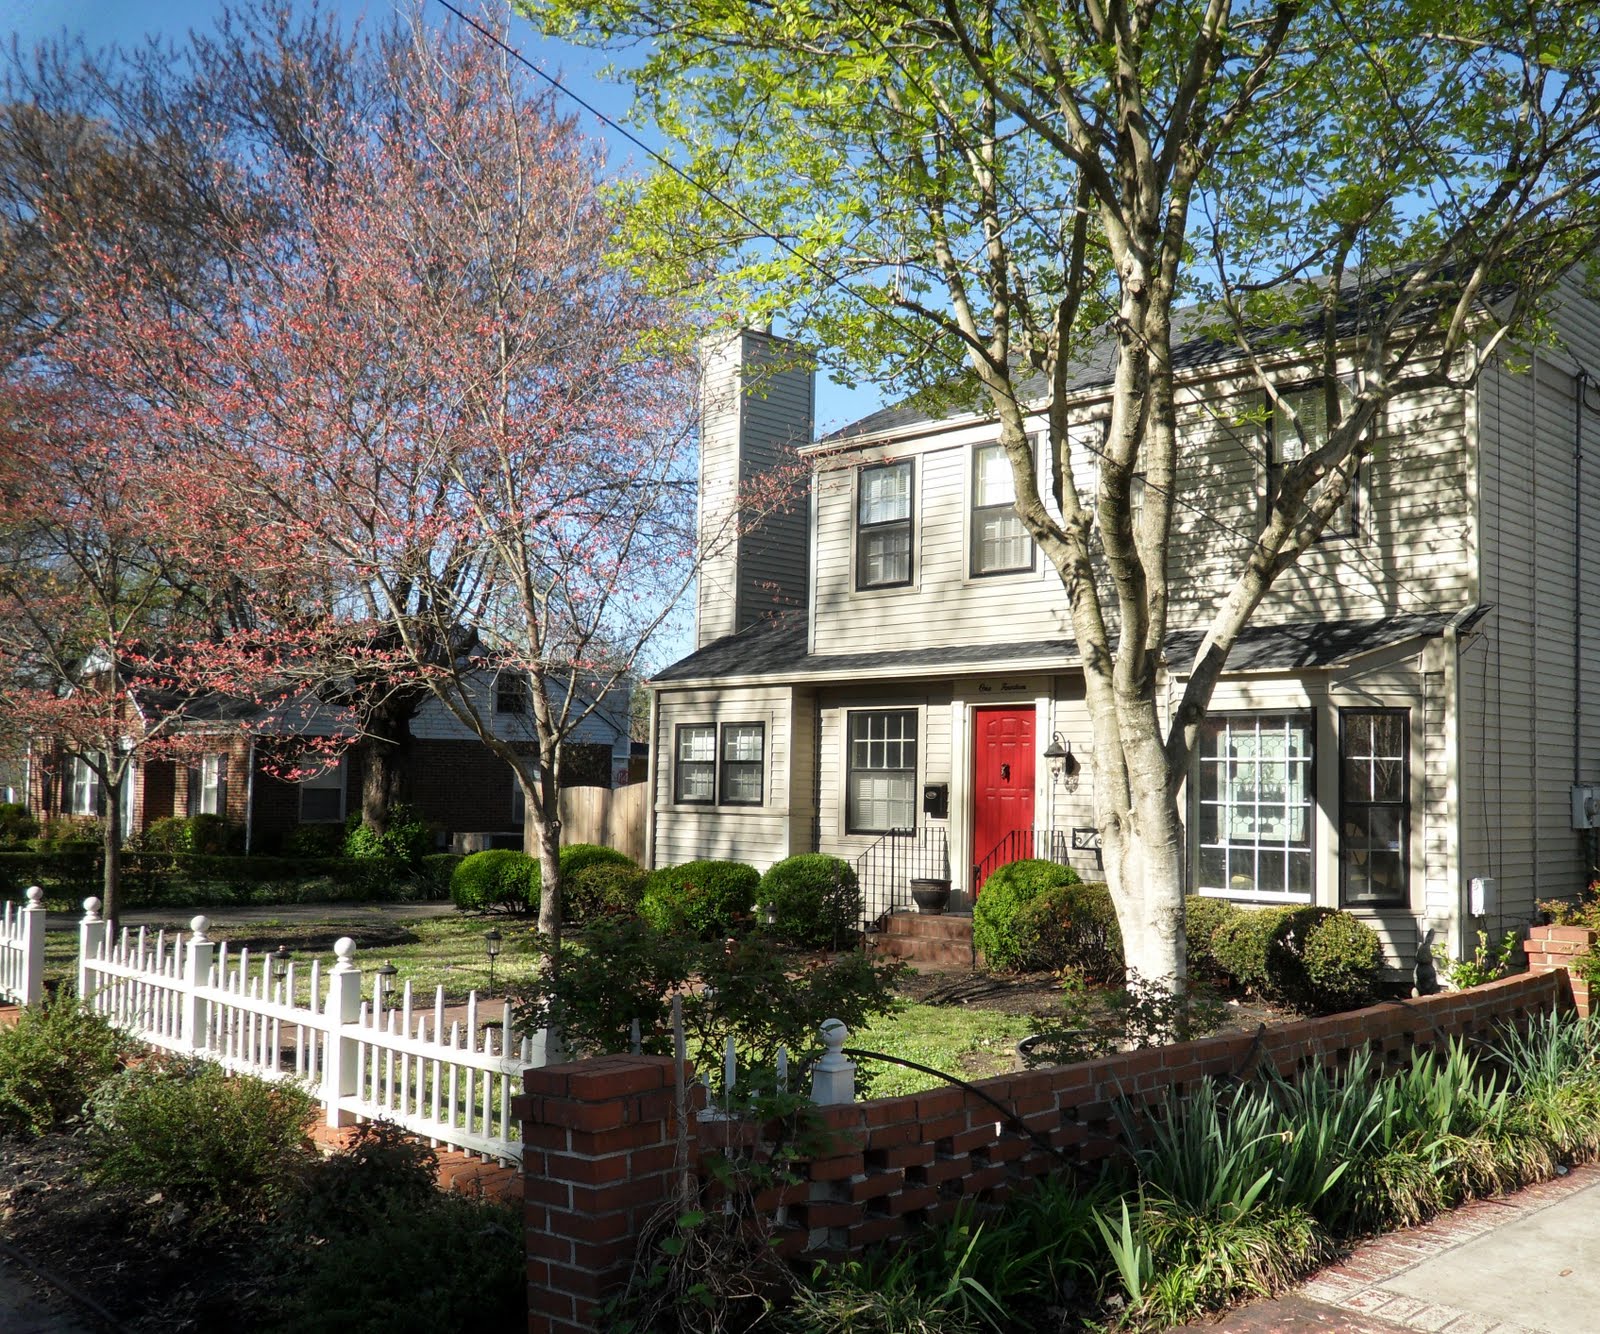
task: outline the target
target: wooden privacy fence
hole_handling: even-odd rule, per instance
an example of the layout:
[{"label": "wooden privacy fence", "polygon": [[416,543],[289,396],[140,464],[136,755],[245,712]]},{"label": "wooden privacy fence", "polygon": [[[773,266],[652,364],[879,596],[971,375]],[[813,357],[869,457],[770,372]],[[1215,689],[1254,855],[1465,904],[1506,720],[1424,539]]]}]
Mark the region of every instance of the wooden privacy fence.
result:
[{"label": "wooden privacy fence", "polygon": [[[207,939],[207,918],[194,917],[188,934],[124,930],[113,940],[99,914],[99,900],[88,899],[80,926],[78,992],[90,1009],[152,1046],[217,1061],[231,1071],[302,1082],[323,1104],[330,1127],[383,1118],[436,1143],[507,1163],[521,1161],[523,1145],[510,1107],[526,1071],[543,1063],[544,1042],[513,1035],[509,1003],[487,1024],[481,1024],[477,992],[471,993],[463,1015],[449,1016],[439,987],[429,1008],[416,1006],[409,982],[396,1003],[375,972],[372,999],[362,996],[363,974],[354,961],[355,944],[347,937],[335,942],[335,966],[325,974],[320,960],[311,962],[308,979],[293,961],[277,968],[271,955],[255,955]],[[297,1001],[302,980],[309,982],[307,1004]]]},{"label": "wooden privacy fence", "polygon": [[5,903],[0,918],[0,1002],[15,1004],[36,1004],[42,999],[43,991],[45,914],[42,888],[33,885],[27,889],[24,904]]},{"label": "wooden privacy fence", "polygon": [[575,787],[563,789],[560,796],[563,843],[594,843],[614,848],[642,865],[645,855],[646,803],[649,783],[636,783],[621,788]]}]

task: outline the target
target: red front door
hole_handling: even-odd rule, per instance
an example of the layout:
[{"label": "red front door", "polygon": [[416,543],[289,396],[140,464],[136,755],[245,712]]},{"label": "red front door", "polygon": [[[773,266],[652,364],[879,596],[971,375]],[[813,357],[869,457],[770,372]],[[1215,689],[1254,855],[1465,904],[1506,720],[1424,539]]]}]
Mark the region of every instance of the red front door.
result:
[{"label": "red front door", "polygon": [[[973,863],[981,868],[975,893],[989,872],[1000,864],[1032,855],[1032,839],[1035,763],[1034,736],[1035,712],[1034,708],[983,708],[974,711],[974,774]],[[1002,844],[1007,845],[997,858],[990,858]]]}]

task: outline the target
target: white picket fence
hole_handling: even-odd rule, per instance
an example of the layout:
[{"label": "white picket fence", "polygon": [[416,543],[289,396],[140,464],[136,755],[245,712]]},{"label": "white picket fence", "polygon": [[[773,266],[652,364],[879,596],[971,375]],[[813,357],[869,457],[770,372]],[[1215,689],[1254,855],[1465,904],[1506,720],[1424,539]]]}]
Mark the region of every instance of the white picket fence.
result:
[{"label": "white picket fence", "polygon": [[0,915],[0,1002],[23,1005],[37,1004],[43,997],[45,914],[42,889],[34,886],[27,889],[24,903],[18,905],[7,900]]},{"label": "white picket fence", "polygon": [[511,1108],[526,1069],[543,1063],[543,1042],[514,1036],[508,1002],[488,1024],[481,1024],[478,996],[471,992],[464,1016],[448,1021],[442,987],[429,1008],[417,1007],[409,982],[396,1003],[375,986],[371,1000],[362,996],[363,974],[354,962],[355,944],[345,937],[335,943],[336,964],[324,974],[320,960],[309,965],[309,1004],[296,1003],[304,973],[292,960],[281,977],[273,977],[272,958],[209,940],[206,917],[194,917],[188,933],[123,929],[113,940],[92,898],[80,924],[78,993],[90,1008],[152,1046],[217,1061],[232,1071],[300,1082],[322,1102],[330,1127],[383,1118],[441,1145],[510,1163],[520,1161],[521,1146]]}]

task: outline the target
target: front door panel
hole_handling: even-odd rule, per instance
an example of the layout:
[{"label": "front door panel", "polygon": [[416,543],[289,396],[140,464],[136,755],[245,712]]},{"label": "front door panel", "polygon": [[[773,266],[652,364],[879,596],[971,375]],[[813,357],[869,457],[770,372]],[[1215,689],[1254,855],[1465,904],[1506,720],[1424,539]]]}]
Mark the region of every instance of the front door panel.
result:
[{"label": "front door panel", "polygon": [[[1035,763],[1034,733],[1035,709],[981,708],[974,710],[973,837],[973,864],[982,864],[996,848],[1016,832],[1015,846],[1002,860],[1032,855],[1031,839],[1025,836],[1033,827]],[[988,865],[981,874],[983,879],[993,867]]]}]

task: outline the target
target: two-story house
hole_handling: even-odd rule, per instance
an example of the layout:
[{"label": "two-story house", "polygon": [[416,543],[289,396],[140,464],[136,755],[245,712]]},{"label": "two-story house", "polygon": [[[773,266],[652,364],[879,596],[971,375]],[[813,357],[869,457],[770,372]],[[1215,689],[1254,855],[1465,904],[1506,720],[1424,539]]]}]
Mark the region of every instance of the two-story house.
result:
[{"label": "two-story house", "polygon": [[[1537,900],[1576,893],[1594,863],[1593,811],[1600,778],[1600,610],[1587,606],[1600,580],[1589,568],[1600,532],[1600,385],[1600,309],[1568,286],[1556,314],[1562,350],[1488,362],[1471,389],[1434,389],[1387,405],[1347,512],[1274,588],[1230,658],[1182,796],[1191,891],[1250,904],[1312,902],[1356,910],[1381,933],[1392,967],[1409,967],[1425,926],[1459,954],[1477,929],[1501,930],[1530,918]],[[701,504],[714,516],[743,476],[793,442],[811,463],[809,504],[775,518],[707,569],[699,590],[698,649],[653,680],[651,856],[655,865],[726,856],[764,866],[793,853],[821,850],[860,862],[871,912],[906,904],[905,878],[936,845],[958,890],[972,893],[995,861],[1044,851],[1095,877],[1090,729],[1081,668],[1062,585],[1010,508],[1011,482],[992,419],[891,407],[813,443],[810,376],[768,336],[743,331],[706,355]],[[1171,545],[1172,607],[1161,689],[1174,702],[1208,621],[1253,539],[1279,466],[1303,446],[1233,354],[1198,338],[1180,351],[1181,466]],[[1071,390],[1075,477],[1088,495],[1109,405],[1109,353],[1082,366]],[[1322,392],[1313,372],[1285,357],[1277,381],[1313,436]]]}]

